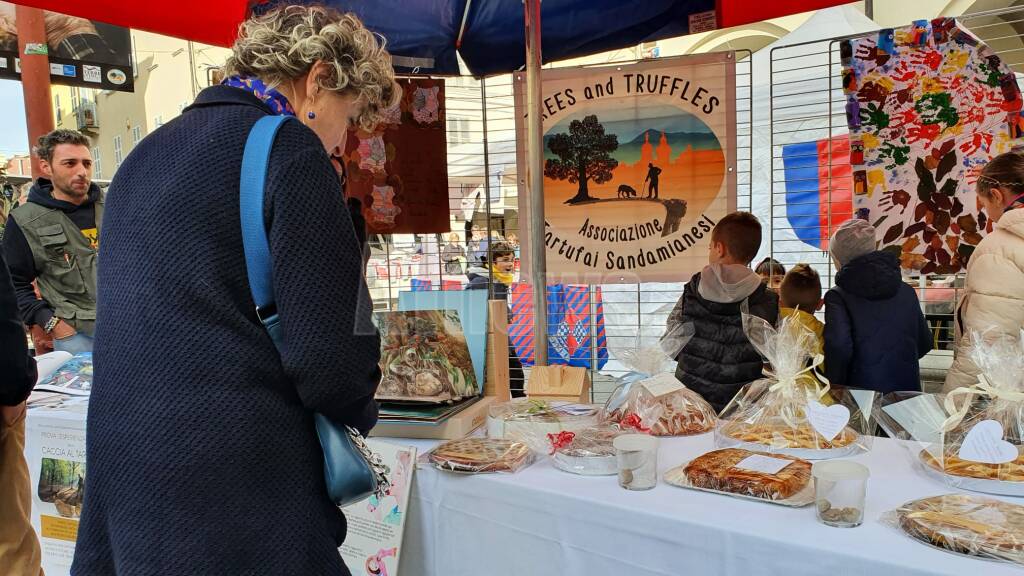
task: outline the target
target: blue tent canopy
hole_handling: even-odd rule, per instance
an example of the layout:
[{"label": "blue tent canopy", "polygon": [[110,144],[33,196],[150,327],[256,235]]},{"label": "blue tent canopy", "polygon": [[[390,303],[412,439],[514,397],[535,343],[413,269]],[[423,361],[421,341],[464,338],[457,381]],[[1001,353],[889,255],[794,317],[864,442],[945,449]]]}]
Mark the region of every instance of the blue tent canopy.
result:
[{"label": "blue tent canopy", "polygon": [[[427,74],[452,75],[460,73],[455,47],[474,76],[485,76],[516,71],[524,66],[525,57],[523,4],[521,0],[327,0],[326,4],[359,14],[368,26],[385,37],[397,67]],[[616,0],[543,0],[542,5],[542,53],[545,62],[561,60],[639,44],[643,42],[689,34],[690,15],[715,12],[715,0],[646,0],[639,2]]]}]

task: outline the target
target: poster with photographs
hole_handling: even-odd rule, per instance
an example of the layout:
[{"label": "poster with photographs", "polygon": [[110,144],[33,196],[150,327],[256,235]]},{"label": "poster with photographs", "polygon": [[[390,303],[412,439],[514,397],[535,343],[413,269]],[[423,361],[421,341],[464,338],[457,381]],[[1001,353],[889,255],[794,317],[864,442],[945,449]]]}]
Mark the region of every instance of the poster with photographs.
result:
[{"label": "poster with photographs", "polygon": [[46,574],[68,574],[73,560],[83,502],[84,489],[87,478],[86,453],[86,411],[88,398],[60,395],[75,402],[73,406],[30,407],[26,420],[25,456],[29,467],[32,491],[32,523],[40,539],[42,555],[42,567]]},{"label": "poster with photographs", "polygon": [[105,90],[134,92],[134,78],[130,29],[50,11],[44,11],[44,20],[48,43],[39,45],[27,44],[24,54],[19,54],[15,4],[7,2],[0,2],[0,78],[19,80],[21,76],[21,58],[45,54],[49,60],[51,83]]}]

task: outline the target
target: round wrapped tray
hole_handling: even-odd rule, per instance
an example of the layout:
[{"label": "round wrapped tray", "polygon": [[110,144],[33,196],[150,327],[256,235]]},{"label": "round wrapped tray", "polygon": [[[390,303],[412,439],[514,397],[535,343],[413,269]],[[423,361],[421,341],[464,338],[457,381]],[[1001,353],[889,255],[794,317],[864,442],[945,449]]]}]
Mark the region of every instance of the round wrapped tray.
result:
[{"label": "round wrapped tray", "polygon": [[759,442],[749,441],[731,436],[725,432],[729,427],[728,423],[715,433],[720,436],[719,444],[724,447],[733,447],[756,452],[782,454],[808,460],[820,460],[847,457],[858,453],[861,449],[857,442],[859,435],[848,426],[833,443],[836,447],[830,448],[812,448],[776,446]]},{"label": "round wrapped tray", "polygon": [[920,499],[906,503],[898,509],[896,515],[899,527],[912,538],[931,546],[951,552],[975,557],[1016,562],[1024,561],[1024,507],[998,500],[963,494],[950,494]]},{"label": "round wrapped tray", "polygon": [[966,490],[984,493],[1020,497],[1024,497],[1024,478],[1020,481],[1003,480],[984,478],[952,473],[944,470],[938,462],[926,449],[922,449],[918,455],[921,464],[927,475],[937,480],[952,486]]},{"label": "round wrapped tray", "polygon": [[594,455],[584,456],[572,456],[557,451],[552,457],[553,465],[560,470],[575,474],[587,476],[610,476],[618,473],[616,455],[598,456]]}]

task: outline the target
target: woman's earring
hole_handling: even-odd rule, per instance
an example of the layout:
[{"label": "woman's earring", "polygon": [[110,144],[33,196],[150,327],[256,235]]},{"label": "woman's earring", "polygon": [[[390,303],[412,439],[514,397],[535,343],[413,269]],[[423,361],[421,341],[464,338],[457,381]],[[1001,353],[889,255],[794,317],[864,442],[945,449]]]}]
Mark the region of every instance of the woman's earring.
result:
[{"label": "woman's earring", "polygon": [[316,116],[314,112],[313,111],[309,111],[307,114],[307,118],[311,120],[314,119],[315,119]]}]

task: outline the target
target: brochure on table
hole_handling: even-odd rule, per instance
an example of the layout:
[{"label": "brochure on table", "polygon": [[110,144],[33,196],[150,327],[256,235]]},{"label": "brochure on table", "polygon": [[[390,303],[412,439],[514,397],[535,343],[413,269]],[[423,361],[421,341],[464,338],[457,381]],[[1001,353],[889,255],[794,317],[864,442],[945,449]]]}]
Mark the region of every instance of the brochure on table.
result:
[{"label": "brochure on table", "polygon": [[32,523],[40,539],[43,569],[48,576],[66,575],[70,573],[81,512],[83,491],[87,476],[86,453],[86,414],[89,397],[58,394],[58,401],[40,406],[30,407],[26,423],[26,442],[25,453],[30,472],[32,492]]},{"label": "brochure on table", "polygon": [[373,450],[380,455],[390,470],[391,489],[384,498],[379,499],[375,496],[343,509],[348,525],[346,539],[340,550],[347,566],[354,576],[397,576],[399,572],[399,562],[411,488],[416,462],[416,447],[404,446],[369,438],[368,443]]}]

